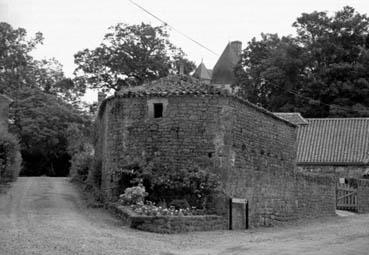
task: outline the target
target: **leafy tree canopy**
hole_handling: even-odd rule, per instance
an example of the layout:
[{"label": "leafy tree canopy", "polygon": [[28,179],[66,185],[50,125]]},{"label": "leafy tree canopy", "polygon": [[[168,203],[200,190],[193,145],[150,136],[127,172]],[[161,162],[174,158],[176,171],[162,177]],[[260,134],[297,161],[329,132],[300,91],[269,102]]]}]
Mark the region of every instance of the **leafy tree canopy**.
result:
[{"label": "leafy tree canopy", "polygon": [[236,69],[237,83],[240,95],[255,103],[263,106],[272,111],[298,111],[307,117],[348,116],[369,116],[369,36],[369,20],[367,16],[356,12],[353,8],[348,6],[330,16],[325,12],[303,13],[293,24],[297,31],[297,36],[280,37],[274,34],[263,34],[261,40],[253,39],[243,52],[240,64]]},{"label": "leafy tree canopy", "polygon": [[15,29],[6,23],[0,23],[0,92],[8,95],[15,100],[10,109],[10,117],[11,121],[10,130],[17,135],[20,140],[22,156],[24,160],[23,174],[32,175],[46,174],[51,175],[64,175],[68,173],[69,161],[69,156],[67,152],[67,127],[73,123],[82,124],[89,122],[88,117],[67,102],[73,102],[78,98],[80,90],[74,86],[73,82],[65,77],[60,63],[56,59],[44,60],[36,60],[29,54],[37,45],[42,43],[42,33],[37,33],[33,39],[28,39],[26,31],[22,28]]},{"label": "leafy tree canopy", "polygon": [[10,129],[21,138],[21,149],[25,162],[22,174],[29,175],[37,175],[46,174],[52,176],[64,176],[68,174],[69,163],[68,144],[69,126],[73,124],[76,125],[82,125],[89,123],[89,119],[70,105],[59,98],[43,92],[37,88],[33,89],[27,88],[18,92],[18,98],[13,112],[14,120]]},{"label": "leafy tree canopy", "polygon": [[125,86],[132,86],[141,85],[143,82],[157,79],[177,70],[178,62],[183,64],[185,73],[190,73],[195,67],[194,63],[185,58],[183,51],[172,44],[168,38],[169,36],[164,26],[154,27],[148,24],[128,25],[119,23],[115,26],[110,27],[100,46],[92,50],[86,49],[75,54],[75,63],[77,67],[75,71],[75,82],[82,86],[86,84],[91,88],[116,91]]}]

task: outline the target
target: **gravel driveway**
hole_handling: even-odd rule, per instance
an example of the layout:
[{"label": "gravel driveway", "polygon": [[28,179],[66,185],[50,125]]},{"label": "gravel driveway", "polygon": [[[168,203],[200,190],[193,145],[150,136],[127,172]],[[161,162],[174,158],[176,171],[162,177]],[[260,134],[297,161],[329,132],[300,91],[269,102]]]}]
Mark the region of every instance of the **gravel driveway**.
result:
[{"label": "gravel driveway", "polygon": [[194,255],[199,254],[325,254],[369,254],[369,215],[356,215],[344,217],[335,217],[297,223],[281,227],[267,228],[262,228],[246,231],[226,231],[206,232],[172,235],[165,235],[149,233],[133,230],[122,225],[118,220],[102,209],[87,208],[77,189],[65,178],[60,178],[38,177],[40,178],[20,178],[6,194],[0,194],[0,255],[15,254],[159,254],[165,255],[178,254]]}]

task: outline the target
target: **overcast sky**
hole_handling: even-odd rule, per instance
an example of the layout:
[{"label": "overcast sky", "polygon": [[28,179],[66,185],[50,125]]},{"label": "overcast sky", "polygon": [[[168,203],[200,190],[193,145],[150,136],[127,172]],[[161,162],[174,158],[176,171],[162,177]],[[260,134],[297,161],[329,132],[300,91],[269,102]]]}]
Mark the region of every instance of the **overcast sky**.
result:
[{"label": "overcast sky", "polygon": [[[252,37],[259,37],[261,33],[277,33],[281,35],[295,34],[295,30],[290,26],[302,12],[311,12],[315,10],[326,11],[333,13],[348,4],[361,13],[369,13],[369,0],[229,0],[222,1],[208,0],[190,0],[184,1],[162,0],[133,0],[138,3],[176,28],[221,55],[221,53],[228,41],[237,40],[243,41],[243,48]],[[108,27],[119,22],[130,24],[145,22],[154,25],[160,25],[160,23],[126,0],[5,0],[0,0],[0,21],[8,22],[14,27],[23,27],[31,34],[39,31],[43,33],[46,41],[32,54],[37,58],[49,58],[54,57],[62,63],[66,76],[71,76],[75,67],[73,62],[75,53],[85,48],[94,48],[100,43]],[[185,51],[190,59],[199,64],[202,58],[207,68],[212,68],[217,60],[216,56],[195,44],[172,30],[171,35],[171,41]]]}]

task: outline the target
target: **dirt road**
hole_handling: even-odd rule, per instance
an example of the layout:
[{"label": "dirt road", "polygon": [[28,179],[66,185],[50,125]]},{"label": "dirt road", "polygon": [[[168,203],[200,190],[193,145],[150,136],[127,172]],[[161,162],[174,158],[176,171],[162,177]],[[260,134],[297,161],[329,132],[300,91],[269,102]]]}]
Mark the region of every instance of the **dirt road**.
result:
[{"label": "dirt road", "polygon": [[203,232],[175,235],[162,235],[132,230],[124,226],[116,219],[102,209],[87,208],[78,191],[66,178],[53,178],[42,177],[38,178],[20,178],[6,194],[0,194],[0,255],[15,254],[139,254],[160,254],[164,255],[177,254],[199,255],[204,254],[353,254],[369,254],[369,215],[359,215],[344,217],[335,217],[305,222],[299,225],[293,224],[287,226],[271,228],[263,228],[247,231],[232,232],[228,231]]}]

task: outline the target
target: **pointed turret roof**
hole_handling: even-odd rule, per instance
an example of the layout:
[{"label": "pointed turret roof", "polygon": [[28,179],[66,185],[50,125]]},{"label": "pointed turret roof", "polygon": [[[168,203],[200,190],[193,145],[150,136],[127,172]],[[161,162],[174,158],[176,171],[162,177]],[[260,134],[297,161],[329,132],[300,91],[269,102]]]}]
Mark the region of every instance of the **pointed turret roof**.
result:
[{"label": "pointed turret roof", "polygon": [[193,77],[197,78],[201,80],[211,80],[211,77],[208,70],[202,61],[201,64],[198,66],[193,75]]},{"label": "pointed turret roof", "polygon": [[216,84],[232,84],[235,80],[234,69],[238,62],[240,58],[242,43],[239,41],[233,41],[228,44],[220,57],[214,67],[212,76],[211,83]]}]

